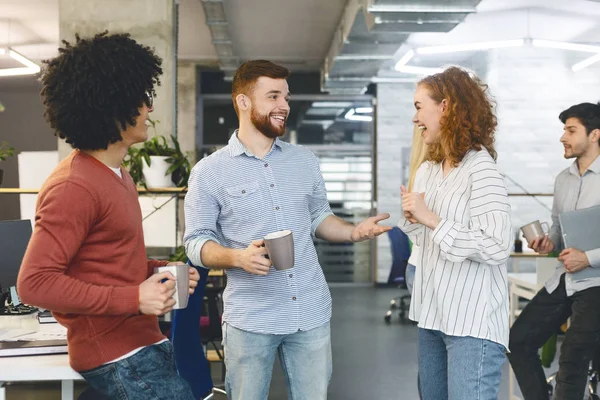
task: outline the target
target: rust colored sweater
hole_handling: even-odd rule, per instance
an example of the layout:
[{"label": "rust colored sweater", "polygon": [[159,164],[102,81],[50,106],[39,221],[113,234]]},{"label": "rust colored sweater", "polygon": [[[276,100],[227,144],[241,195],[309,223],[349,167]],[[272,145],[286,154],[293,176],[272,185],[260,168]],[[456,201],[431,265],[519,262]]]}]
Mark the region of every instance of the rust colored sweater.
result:
[{"label": "rust colored sweater", "polygon": [[38,198],[34,230],[19,273],[17,289],[23,303],[52,310],[58,322],[67,327],[69,355],[72,368],[78,371],[90,370],[140,347],[150,345],[164,338],[159,329],[157,317],[139,314],[139,285],[153,273],[153,267],[167,263],[146,259],[141,212],[136,188],[130,175],[124,169],[122,179],[100,161],[80,151],[74,151],[60,163],[43,185]]}]

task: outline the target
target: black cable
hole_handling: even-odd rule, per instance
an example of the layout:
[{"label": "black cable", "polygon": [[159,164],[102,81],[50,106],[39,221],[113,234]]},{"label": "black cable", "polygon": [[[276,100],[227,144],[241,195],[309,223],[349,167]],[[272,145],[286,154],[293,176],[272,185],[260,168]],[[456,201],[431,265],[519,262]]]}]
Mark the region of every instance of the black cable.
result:
[{"label": "black cable", "polygon": [[163,208],[163,207],[171,201],[179,196],[179,193],[177,193],[170,198],[161,205],[159,207],[155,207],[155,209],[150,213],[142,219],[142,221],[146,220],[148,218],[156,212]]},{"label": "black cable", "polygon": [[502,175],[505,177],[518,187],[527,195],[531,197],[549,211],[551,212],[551,208],[550,208],[544,203],[534,194],[531,193],[525,188],[509,176],[505,174]]}]

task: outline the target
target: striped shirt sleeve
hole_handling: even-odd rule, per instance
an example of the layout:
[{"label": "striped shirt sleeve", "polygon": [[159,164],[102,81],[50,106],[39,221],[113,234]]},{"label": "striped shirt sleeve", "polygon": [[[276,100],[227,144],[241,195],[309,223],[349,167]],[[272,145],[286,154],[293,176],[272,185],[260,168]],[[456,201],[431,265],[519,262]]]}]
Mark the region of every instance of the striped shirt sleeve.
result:
[{"label": "striped shirt sleeve", "polygon": [[185,220],[185,226],[184,243],[187,256],[194,265],[206,268],[202,262],[201,257],[201,250],[204,244],[208,241],[213,241],[220,244],[216,234],[217,230],[217,219],[220,212],[220,207],[218,201],[214,198],[210,192],[204,176],[207,173],[206,168],[202,168],[202,164],[198,164],[191,172],[188,185],[188,191],[184,200]]},{"label": "striped shirt sleeve", "polygon": [[501,265],[507,262],[510,255],[511,237],[510,208],[505,183],[492,160],[479,162],[472,167],[470,176],[471,194],[468,206],[470,216],[468,225],[446,219],[442,219],[432,234],[433,241],[440,246],[441,257],[451,262],[462,262],[467,259],[489,265]]},{"label": "striped shirt sleeve", "polygon": [[319,162],[316,156],[312,155],[313,164],[312,169],[315,174],[313,191],[310,197],[308,205],[311,217],[311,228],[313,237],[318,227],[328,216],[333,215],[327,197],[327,193],[324,180],[319,166]]}]

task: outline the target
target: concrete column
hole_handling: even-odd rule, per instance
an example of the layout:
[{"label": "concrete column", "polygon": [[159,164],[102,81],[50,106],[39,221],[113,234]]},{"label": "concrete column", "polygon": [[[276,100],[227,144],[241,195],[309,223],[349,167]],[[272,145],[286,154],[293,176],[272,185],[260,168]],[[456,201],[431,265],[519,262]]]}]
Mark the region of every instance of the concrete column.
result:
[{"label": "concrete column", "polygon": [[[153,114],[153,118],[161,121],[157,128],[157,133],[167,136],[176,132],[176,100],[175,85],[177,72],[176,67],[176,47],[175,0],[58,0],[59,6],[59,39],[74,42],[76,33],[83,37],[91,36],[108,29],[109,33],[128,32],[138,42],[152,47],[163,60],[162,67],[161,86],[156,88],[155,110]],[[59,140],[59,155],[60,159],[64,158],[71,150],[70,146]]]},{"label": "concrete column", "polygon": [[196,125],[197,121],[196,114],[196,106],[197,68],[196,64],[183,62],[178,64],[177,71],[178,76],[177,81],[177,119],[178,133],[177,137],[182,150],[189,158],[192,165],[195,163],[196,135]]},{"label": "concrete column", "polygon": [[[376,138],[377,156],[377,205],[379,213],[388,212],[391,216],[389,224],[396,225],[401,215],[400,184],[407,184],[408,165],[412,141],[413,125],[411,121],[414,114],[413,95],[416,87],[415,83],[384,83],[377,86],[377,134]],[[390,243],[387,235],[381,235],[377,240],[377,260],[376,283],[383,283],[387,281],[392,263]]]}]

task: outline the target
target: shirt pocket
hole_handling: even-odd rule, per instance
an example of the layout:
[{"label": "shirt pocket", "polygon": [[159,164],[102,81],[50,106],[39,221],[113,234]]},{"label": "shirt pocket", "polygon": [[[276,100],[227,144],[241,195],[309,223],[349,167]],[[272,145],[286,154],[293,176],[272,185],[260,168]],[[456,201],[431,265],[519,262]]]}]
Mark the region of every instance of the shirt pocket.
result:
[{"label": "shirt pocket", "polygon": [[231,218],[229,222],[255,221],[262,216],[262,212],[264,205],[262,196],[260,192],[260,186],[258,181],[251,181],[225,188],[226,203],[228,207],[224,210],[225,218]]},{"label": "shirt pocket", "polygon": [[225,188],[226,192],[227,192],[228,196],[239,199],[244,199],[250,196],[256,192],[259,188],[259,183],[260,182],[256,181],[249,182]]}]

